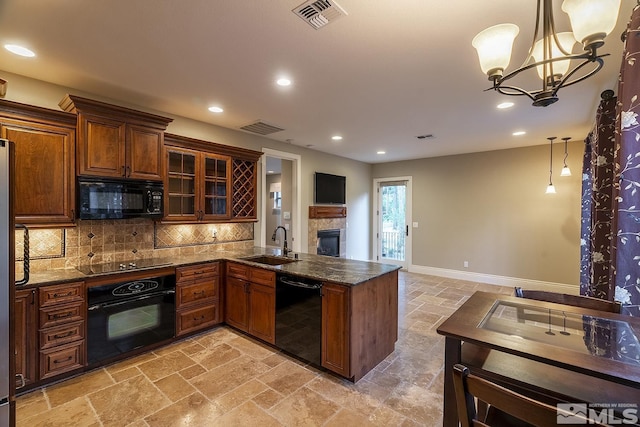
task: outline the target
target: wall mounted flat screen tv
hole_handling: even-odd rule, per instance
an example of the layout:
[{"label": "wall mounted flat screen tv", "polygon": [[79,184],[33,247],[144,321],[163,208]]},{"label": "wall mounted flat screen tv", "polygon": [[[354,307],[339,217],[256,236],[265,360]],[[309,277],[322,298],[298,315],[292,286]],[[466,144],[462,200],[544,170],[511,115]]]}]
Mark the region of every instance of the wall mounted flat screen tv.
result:
[{"label": "wall mounted flat screen tv", "polygon": [[314,198],[316,204],[346,204],[346,177],[342,176],[323,173],[319,172],[315,172],[314,187]]}]

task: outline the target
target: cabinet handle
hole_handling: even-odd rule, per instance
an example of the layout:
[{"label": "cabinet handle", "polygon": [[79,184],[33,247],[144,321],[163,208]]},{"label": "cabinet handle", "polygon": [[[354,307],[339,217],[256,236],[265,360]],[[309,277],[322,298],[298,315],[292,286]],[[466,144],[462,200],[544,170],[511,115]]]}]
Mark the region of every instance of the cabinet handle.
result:
[{"label": "cabinet handle", "polygon": [[125,166],[122,166],[122,169],[121,176],[124,176],[122,177],[126,176],[125,173]]},{"label": "cabinet handle", "polygon": [[49,317],[57,320],[58,319],[62,319],[67,318],[73,316],[73,312],[66,312],[68,313],[60,314],[54,314]]},{"label": "cabinet handle", "polygon": [[62,363],[69,361],[73,359],[73,356],[68,356],[67,358],[60,360],[53,360],[53,363],[57,364]]},{"label": "cabinet handle", "polygon": [[31,305],[34,305],[35,303],[35,289],[31,291],[31,297],[32,295],[31,301]]},{"label": "cabinet handle", "polygon": [[195,317],[194,316],[193,321],[202,320],[206,319],[205,318],[204,314],[203,316],[202,314],[199,318]]},{"label": "cabinet handle", "polygon": [[23,374],[19,373],[15,375],[17,381],[18,379],[19,383],[16,383],[16,389],[24,387],[26,384],[25,376]]},{"label": "cabinet handle", "polygon": [[69,291],[69,292],[62,294],[55,293],[53,294],[53,298],[58,298],[71,296],[73,293],[73,291]]},{"label": "cabinet handle", "polygon": [[131,166],[126,166],[126,176],[129,177],[131,176],[130,167]]},{"label": "cabinet handle", "polygon": [[61,334],[59,335],[57,334],[52,337],[55,339],[60,339],[72,336],[74,333],[73,329],[72,331],[70,331],[65,334]]},{"label": "cabinet handle", "polygon": [[194,297],[198,297],[200,296],[204,297],[205,295],[205,291],[204,290],[197,292],[193,292]]}]

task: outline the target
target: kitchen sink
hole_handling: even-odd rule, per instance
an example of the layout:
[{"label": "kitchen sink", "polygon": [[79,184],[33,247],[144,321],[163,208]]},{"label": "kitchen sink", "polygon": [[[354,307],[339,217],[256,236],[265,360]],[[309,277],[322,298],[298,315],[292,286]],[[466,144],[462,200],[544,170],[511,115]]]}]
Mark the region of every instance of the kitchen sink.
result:
[{"label": "kitchen sink", "polygon": [[256,256],[243,258],[241,259],[243,260],[262,264],[271,265],[282,265],[297,261],[296,260],[279,256],[263,255]]}]

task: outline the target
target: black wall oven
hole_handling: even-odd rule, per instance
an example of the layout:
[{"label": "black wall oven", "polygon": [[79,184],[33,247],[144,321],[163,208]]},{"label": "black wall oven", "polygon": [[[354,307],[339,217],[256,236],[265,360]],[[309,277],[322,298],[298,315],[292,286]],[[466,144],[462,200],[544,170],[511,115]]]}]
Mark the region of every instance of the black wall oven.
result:
[{"label": "black wall oven", "polygon": [[128,352],[173,338],[175,334],[175,274],[164,276],[154,277],[126,282],[88,288],[88,328],[87,341],[89,366],[115,359]]}]

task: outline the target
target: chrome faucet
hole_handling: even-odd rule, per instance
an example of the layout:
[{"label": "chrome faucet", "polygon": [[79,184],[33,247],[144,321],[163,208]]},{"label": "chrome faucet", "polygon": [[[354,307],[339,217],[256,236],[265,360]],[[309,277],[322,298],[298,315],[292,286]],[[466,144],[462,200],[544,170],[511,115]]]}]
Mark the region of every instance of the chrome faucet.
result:
[{"label": "chrome faucet", "polygon": [[284,233],[284,235],[283,252],[284,256],[288,256],[288,253],[291,251],[288,249],[287,236],[287,232],[285,227],[281,226],[277,226],[272,236],[272,241],[276,241],[276,236],[278,229],[282,229]]}]

